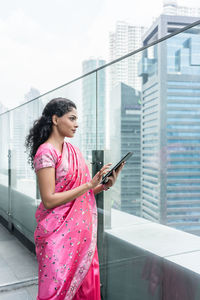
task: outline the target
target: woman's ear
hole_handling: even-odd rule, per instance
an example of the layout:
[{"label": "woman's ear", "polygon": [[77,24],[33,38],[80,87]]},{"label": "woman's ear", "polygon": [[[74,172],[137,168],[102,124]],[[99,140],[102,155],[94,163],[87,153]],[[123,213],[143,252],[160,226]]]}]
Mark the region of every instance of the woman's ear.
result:
[{"label": "woman's ear", "polygon": [[55,115],[52,116],[52,121],[53,125],[57,126],[57,123],[58,117]]}]

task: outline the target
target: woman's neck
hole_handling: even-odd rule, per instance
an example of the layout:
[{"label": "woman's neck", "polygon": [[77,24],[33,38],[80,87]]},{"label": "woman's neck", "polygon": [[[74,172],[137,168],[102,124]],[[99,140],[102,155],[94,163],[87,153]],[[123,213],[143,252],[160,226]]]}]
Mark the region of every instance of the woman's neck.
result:
[{"label": "woman's neck", "polygon": [[62,149],[64,141],[64,139],[56,139],[52,137],[51,138],[50,136],[46,142],[51,144],[61,153],[62,153]]}]

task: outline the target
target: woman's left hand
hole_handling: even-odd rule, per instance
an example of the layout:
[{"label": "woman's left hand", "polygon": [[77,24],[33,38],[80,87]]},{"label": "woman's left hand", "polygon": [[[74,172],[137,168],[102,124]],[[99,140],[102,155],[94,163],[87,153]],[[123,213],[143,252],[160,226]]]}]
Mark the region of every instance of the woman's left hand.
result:
[{"label": "woman's left hand", "polygon": [[108,180],[104,185],[107,189],[114,185],[119,174],[123,168],[125,164],[125,163],[124,161],[116,171],[114,170],[113,169],[112,175],[107,178]]}]

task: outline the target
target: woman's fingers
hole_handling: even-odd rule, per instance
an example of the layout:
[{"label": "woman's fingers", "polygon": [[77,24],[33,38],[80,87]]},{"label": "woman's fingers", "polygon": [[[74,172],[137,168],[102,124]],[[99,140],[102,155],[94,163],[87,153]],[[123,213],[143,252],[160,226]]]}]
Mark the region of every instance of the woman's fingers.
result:
[{"label": "woman's fingers", "polygon": [[106,169],[109,169],[112,164],[113,163],[109,163],[105,165],[100,169],[103,171]]},{"label": "woman's fingers", "polygon": [[[109,182],[113,185],[115,182],[119,173],[122,169],[124,166],[125,162],[124,161],[116,171],[114,170],[113,169],[112,175],[107,178]],[[107,174],[110,169],[110,167],[112,164],[113,163],[109,163],[105,165],[104,165],[96,175],[98,176],[96,177],[99,182],[105,174]]]},{"label": "woman's fingers", "polygon": [[107,173],[108,172],[110,167],[112,164],[110,163],[108,164],[103,166],[100,170],[100,171],[97,172],[95,176],[97,179],[97,180],[101,180],[103,175]]},{"label": "woman's fingers", "polygon": [[113,164],[110,163],[106,165],[105,165],[101,168],[100,172],[102,176],[107,173],[110,168],[110,166]]},{"label": "woman's fingers", "polygon": [[113,176],[116,181],[117,174],[115,170],[113,170]]},{"label": "woman's fingers", "polygon": [[[116,169],[118,170],[113,170],[111,175],[108,177],[107,178],[106,186],[109,187],[113,186],[114,185],[116,180],[117,180],[117,177],[120,171],[121,171],[125,164],[125,162],[124,162]],[[108,164],[106,165],[99,171],[102,172],[102,176],[105,172],[105,175],[108,171],[109,167],[111,164]]]},{"label": "woman's fingers", "polygon": [[104,174],[105,174],[109,171],[110,167],[113,164],[109,163],[105,165],[100,169],[101,170],[97,172],[91,181],[93,186],[93,188],[98,185],[101,181]]}]

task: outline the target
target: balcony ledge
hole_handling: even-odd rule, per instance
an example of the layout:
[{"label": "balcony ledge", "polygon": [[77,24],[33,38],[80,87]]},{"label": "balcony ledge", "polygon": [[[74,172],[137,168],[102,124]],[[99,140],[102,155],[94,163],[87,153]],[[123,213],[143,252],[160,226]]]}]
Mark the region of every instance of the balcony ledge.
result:
[{"label": "balcony ledge", "polygon": [[156,223],[129,214],[112,208],[111,213],[111,228],[106,230],[106,232],[137,247],[157,256],[163,259],[174,263],[198,274],[200,274],[200,237],[198,236]]}]

